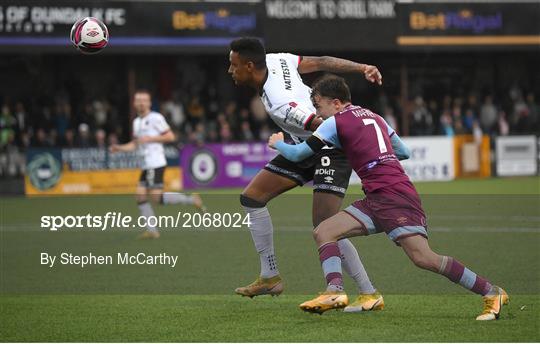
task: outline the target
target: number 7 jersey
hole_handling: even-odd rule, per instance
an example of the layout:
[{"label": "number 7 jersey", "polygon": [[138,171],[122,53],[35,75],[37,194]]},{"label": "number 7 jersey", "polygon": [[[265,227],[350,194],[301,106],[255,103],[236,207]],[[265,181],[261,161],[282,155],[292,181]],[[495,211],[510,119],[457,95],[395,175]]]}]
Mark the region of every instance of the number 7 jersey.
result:
[{"label": "number 7 jersey", "polygon": [[324,121],[313,134],[328,144],[343,149],[352,167],[358,175],[366,192],[371,192],[386,186],[409,180],[393,150],[391,138],[395,133],[382,117],[367,109],[358,106],[350,105],[340,112]]}]

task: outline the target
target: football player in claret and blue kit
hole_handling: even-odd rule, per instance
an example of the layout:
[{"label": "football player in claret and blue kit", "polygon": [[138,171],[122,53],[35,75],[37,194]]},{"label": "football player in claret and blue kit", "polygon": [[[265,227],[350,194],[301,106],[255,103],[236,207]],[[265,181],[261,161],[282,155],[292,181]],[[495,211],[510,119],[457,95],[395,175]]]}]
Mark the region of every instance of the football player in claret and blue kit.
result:
[{"label": "football player in claret and blue kit", "polygon": [[283,133],[273,134],[269,140],[269,145],[290,161],[301,161],[319,152],[325,145],[342,148],[352,167],[361,179],[366,198],[358,200],[344,210],[324,221],[313,231],[318,248],[319,256],[327,283],[327,290],[316,298],[300,304],[300,308],[305,311],[319,313],[332,309],[345,307],[349,301],[343,290],[343,285],[340,249],[336,241],[344,238],[385,232],[389,238],[402,248],[416,266],[442,275],[477,294],[483,296],[484,308],[477,320],[498,320],[503,305],[508,304],[509,298],[505,291],[469,269],[455,258],[434,253],[428,244],[426,218],[418,193],[401,166],[399,159],[408,157],[408,150],[394,131],[388,125],[382,117],[365,108],[351,104],[351,96],[348,86],[342,78],[335,76],[328,76],[320,80],[313,86],[312,99],[318,115],[326,119],[305,142],[297,145],[290,145],[283,142]]}]

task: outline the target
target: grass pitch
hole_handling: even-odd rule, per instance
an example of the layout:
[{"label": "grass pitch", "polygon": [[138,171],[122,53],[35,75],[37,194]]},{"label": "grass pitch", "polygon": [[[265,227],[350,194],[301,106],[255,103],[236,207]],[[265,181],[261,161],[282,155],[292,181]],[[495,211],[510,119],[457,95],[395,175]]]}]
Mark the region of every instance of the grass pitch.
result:
[{"label": "grass pitch", "polygon": [[[68,231],[48,232],[38,227],[40,215],[103,213],[112,210],[137,216],[137,210],[131,197],[5,198],[1,200],[0,305],[0,341],[222,341],[265,342],[269,341],[298,342],[401,341],[466,342],[540,341],[540,205],[539,178],[464,180],[446,183],[423,183],[417,185],[427,212],[431,245],[436,251],[456,257],[473,270],[506,289],[512,298],[498,322],[481,323],[473,320],[482,307],[480,298],[464,291],[444,278],[415,268],[401,251],[382,234],[365,238],[353,238],[372,280],[385,296],[386,308],[383,312],[353,314],[331,311],[321,316],[300,312],[298,304],[313,296],[325,286],[310,232],[311,195],[308,188],[302,188],[271,203],[270,208],[275,228],[275,245],[281,274],[285,281],[285,294],[279,297],[242,298],[231,294],[233,289],[254,279],[258,271],[258,259],[247,229],[165,230],[159,240],[143,242],[134,240],[135,231]],[[83,268],[67,266],[49,268],[38,264],[41,251],[107,254],[122,252],[170,253],[179,256],[179,265],[173,269],[162,266],[92,266]],[[225,190],[206,197],[211,211],[242,211],[237,204],[237,190]],[[189,209],[167,206],[157,210],[157,214],[172,214]],[[354,285],[347,278],[346,287],[350,297],[355,298]],[[347,202],[353,200],[359,188],[350,189]]]}]

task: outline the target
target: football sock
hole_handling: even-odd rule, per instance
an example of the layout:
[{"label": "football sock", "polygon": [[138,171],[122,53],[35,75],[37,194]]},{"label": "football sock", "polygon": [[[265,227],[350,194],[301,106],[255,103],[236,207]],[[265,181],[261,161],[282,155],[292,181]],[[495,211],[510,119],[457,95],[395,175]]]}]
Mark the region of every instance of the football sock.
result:
[{"label": "football sock", "polygon": [[358,253],[355,247],[349,239],[343,239],[338,241],[339,249],[341,253],[342,265],[343,268],[347,273],[355,282],[357,286],[359,293],[364,294],[371,294],[376,292],[376,290],[373,286],[362,263]]},{"label": "football sock", "polygon": [[276,259],[274,252],[273,237],[273,227],[270,215],[268,211],[267,207],[255,208],[244,206],[245,211],[249,214],[250,225],[249,228],[257,251],[260,257],[260,264],[261,268],[260,275],[263,278],[270,278],[279,274]]},{"label": "football sock", "polygon": [[337,242],[331,242],[323,245],[318,249],[320,261],[322,266],[323,271],[327,284],[327,291],[343,291],[343,282],[341,266],[341,254]]},{"label": "football sock", "polygon": [[148,225],[148,219],[155,216],[153,209],[150,203],[148,202],[142,202],[144,203],[139,203],[138,206],[140,212],[142,216],[146,218],[147,228],[148,231],[157,231],[157,228],[152,226]]},{"label": "football sock", "polygon": [[484,296],[492,291],[492,285],[488,280],[478,275],[467,268],[459,261],[451,257],[443,256],[440,268],[439,269],[439,273],[443,275],[453,282],[458,283],[465,288],[470,290],[475,293]]},{"label": "football sock", "polygon": [[194,204],[193,196],[181,193],[173,192],[164,192],[162,195],[161,203],[164,204],[186,204],[190,205]]}]

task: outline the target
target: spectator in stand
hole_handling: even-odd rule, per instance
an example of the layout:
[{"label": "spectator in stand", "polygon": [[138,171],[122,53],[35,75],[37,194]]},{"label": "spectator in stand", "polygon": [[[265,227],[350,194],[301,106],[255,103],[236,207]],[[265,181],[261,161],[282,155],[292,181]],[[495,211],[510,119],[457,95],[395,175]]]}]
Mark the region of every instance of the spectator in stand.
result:
[{"label": "spectator in stand", "polygon": [[221,142],[228,143],[226,142],[231,142],[233,139],[233,135],[231,127],[228,123],[225,123],[221,125],[220,132]]},{"label": "spectator in stand", "polygon": [[443,97],[442,108],[441,113],[445,111],[446,109],[449,113],[451,111],[452,103],[452,99],[451,95],[447,94]]},{"label": "spectator in stand", "polygon": [[192,125],[194,125],[204,120],[205,114],[205,109],[203,105],[201,104],[200,99],[198,96],[192,98],[191,102],[189,103],[188,110],[189,120]]},{"label": "spectator in stand", "polygon": [[44,128],[38,128],[35,132],[31,145],[33,147],[43,148],[51,146],[47,139],[47,134]]},{"label": "spectator in stand", "polygon": [[216,128],[217,127],[216,122],[212,122],[208,131],[208,134],[207,138],[208,142],[210,142],[214,143],[219,141],[219,135]]},{"label": "spectator in stand", "polygon": [[442,134],[449,137],[453,137],[455,134],[452,123],[452,117],[450,114],[450,110],[443,110],[443,112],[441,115],[440,120],[441,134]]},{"label": "spectator in stand", "polygon": [[78,129],[77,146],[82,148],[91,147],[92,145],[89,125],[85,123],[80,123]]},{"label": "spectator in stand", "polygon": [[214,122],[220,110],[220,106],[217,98],[218,93],[216,88],[215,85],[211,85],[208,89],[207,102],[206,100],[207,108],[207,119]]},{"label": "spectator in stand", "polygon": [[108,147],[106,138],[106,134],[105,130],[101,129],[96,130],[95,135],[95,139],[96,147],[105,149]]},{"label": "spectator in stand", "polygon": [[119,142],[118,135],[114,132],[112,132],[108,135],[107,140],[107,146],[110,146],[115,144],[119,144]]},{"label": "spectator in stand", "polygon": [[71,124],[71,107],[67,102],[62,104],[57,104],[56,108],[56,112],[54,116],[54,126],[59,137],[64,137],[67,129]]},{"label": "spectator in stand", "polygon": [[58,145],[61,147],[66,148],[75,148],[76,144],[75,143],[75,139],[74,130],[71,128],[67,128],[65,131],[64,135],[59,137],[58,141]]},{"label": "spectator in stand", "polygon": [[27,112],[23,103],[18,101],[15,106],[15,112],[14,116],[16,121],[16,128],[15,130],[16,134],[15,139],[15,143],[19,146],[24,146],[22,135],[26,132],[27,128],[28,121]]},{"label": "spectator in stand", "polygon": [[523,98],[520,90],[514,97],[513,111],[511,121],[511,125],[514,129],[514,132],[518,134],[528,134],[533,132],[530,119],[529,113],[530,111],[528,105]]},{"label": "spectator in stand", "polygon": [[232,102],[228,102],[226,106],[225,104],[225,112],[224,110],[225,117],[228,123],[234,122],[237,118],[237,113],[236,115],[237,107],[236,102],[230,101]]},{"label": "spectator in stand", "polygon": [[0,149],[5,147],[14,140],[15,131],[17,126],[16,119],[12,114],[9,107],[7,105],[3,105],[1,110],[0,117]]},{"label": "spectator in stand", "polygon": [[175,95],[173,99],[163,102],[161,107],[161,111],[164,116],[169,119],[172,127],[177,130],[183,128],[184,123],[186,119],[185,111],[183,106],[179,99],[179,97]]},{"label": "spectator in stand", "polygon": [[423,135],[431,135],[433,132],[433,118],[431,113],[427,109],[424,101],[422,97],[416,96],[414,103],[414,108],[412,112],[412,119],[411,124],[412,126],[410,131],[412,135],[418,136]]},{"label": "spectator in stand", "polygon": [[474,93],[470,93],[467,100],[467,110],[472,110],[476,117],[480,110],[477,97]]},{"label": "spectator in stand", "polygon": [[206,142],[206,132],[204,124],[201,122],[196,124],[194,132],[195,142],[201,144],[205,142]]},{"label": "spectator in stand", "polygon": [[24,171],[24,157],[20,153],[15,141],[15,130],[5,131],[2,140],[3,141],[0,145],[0,176],[5,177],[13,177],[22,174]]},{"label": "spectator in stand", "polygon": [[250,123],[246,120],[244,120],[241,124],[241,138],[239,138],[243,141],[252,141],[254,140],[254,136],[250,126]]},{"label": "spectator in stand", "polygon": [[53,128],[49,131],[47,139],[49,143],[50,146],[57,146],[59,141],[57,129]]},{"label": "spectator in stand", "polygon": [[34,113],[30,116],[31,122],[31,127],[35,129],[38,128],[48,129],[52,127],[53,120],[52,115],[51,109],[48,105],[38,109],[33,111],[38,113]]},{"label": "spectator in stand", "polygon": [[501,109],[498,113],[497,128],[497,134],[501,136],[505,136],[509,135],[510,129],[510,127],[506,118],[506,113],[502,110]]},{"label": "spectator in stand", "polygon": [[106,100],[95,100],[92,104],[94,117],[92,123],[93,123],[95,127],[102,127],[106,125],[107,121],[108,113],[110,106]]},{"label": "spectator in stand", "polygon": [[25,131],[21,133],[21,142],[22,148],[26,148],[30,147],[31,141],[31,135],[29,131],[30,130],[25,130]]},{"label": "spectator in stand", "polygon": [[533,128],[533,129],[532,133],[536,133],[536,134],[540,135],[540,106],[535,102],[535,98],[534,93],[530,92],[529,92],[526,97],[526,101],[529,111],[529,116],[531,124],[531,128]]},{"label": "spectator in stand", "polygon": [[480,123],[483,130],[486,134],[491,135],[494,131],[498,116],[497,115],[497,109],[493,103],[493,99],[491,95],[485,96],[485,98],[480,111]]},{"label": "spectator in stand", "polygon": [[270,128],[268,124],[264,124],[261,129],[259,133],[259,140],[266,141],[267,141],[269,137],[273,134],[273,132]]},{"label": "spectator in stand", "polygon": [[472,134],[474,138],[474,140],[477,144],[481,144],[482,143],[483,133],[480,125],[478,120],[474,119],[472,125]]},{"label": "spectator in stand", "polygon": [[432,128],[432,132],[434,135],[436,131],[436,127],[435,129],[436,124],[439,119],[440,112],[438,103],[435,99],[431,99],[428,103],[428,104],[427,108],[429,113],[432,114],[432,123],[433,121]]},{"label": "spectator in stand", "polygon": [[452,121],[455,135],[459,135],[466,134],[466,131],[463,125],[463,118],[459,104],[459,102],[454,102],[454,106],[452,110]]},{"label": "spectator in stand", "polygon": [[465,115],[463,119],[464,128],[466,133],[468,134],[472,134],[474,130],[474,125],[477,120],[472,108],[468,108],[465,113]]},{"label": "spectator in stand", "polygon": [[84,123],[85,124],[89,126],[94,127],[94,122],[95,118],[94,113],[94,109],[93,102],[87,102],[84,107],[84,111],[78,113],[76,120],[76,121],[72,124],[76,126]]}]

